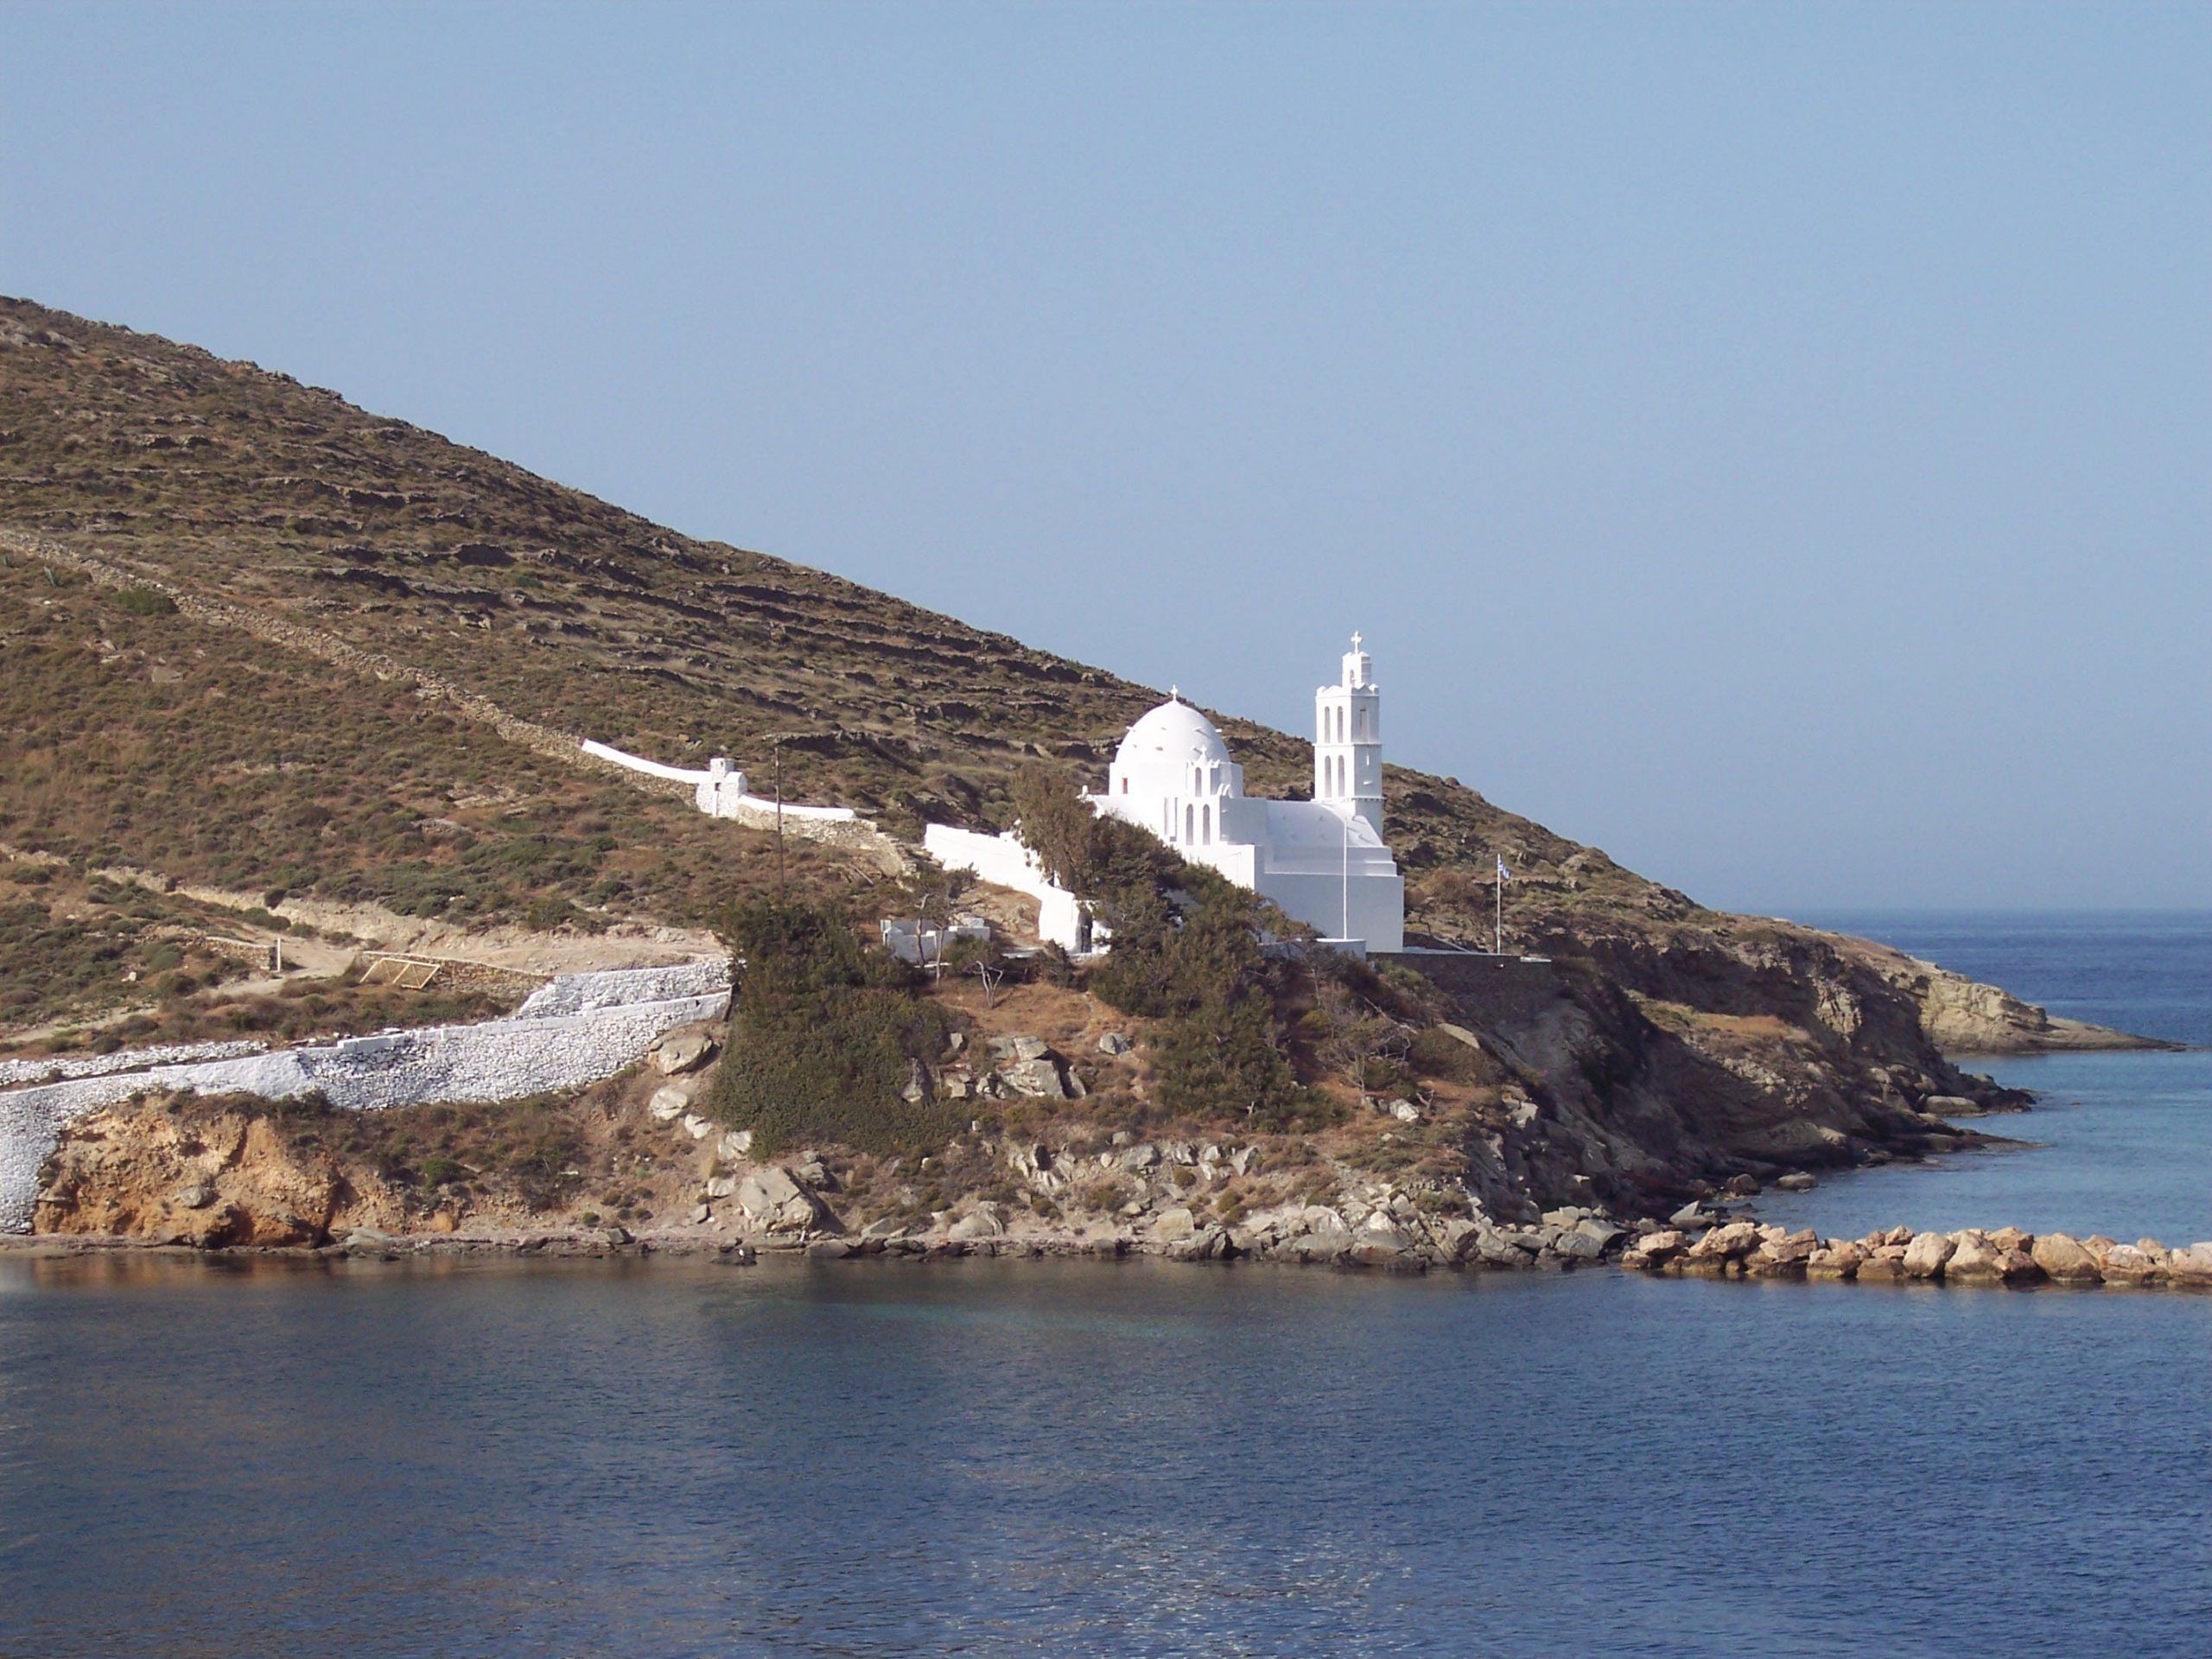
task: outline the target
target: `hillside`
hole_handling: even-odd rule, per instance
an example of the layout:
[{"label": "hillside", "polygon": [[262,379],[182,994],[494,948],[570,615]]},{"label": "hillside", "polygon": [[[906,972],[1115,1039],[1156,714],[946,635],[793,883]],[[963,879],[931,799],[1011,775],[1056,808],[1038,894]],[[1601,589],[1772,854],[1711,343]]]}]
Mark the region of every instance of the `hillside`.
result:
[{"label": "hillside", "polygon": [[[79,976],[137,974],[163,946],[156,923],[108,926],[117,883],[261,897],[280,926],[392,942],[346,915],[512,934],[519,952],[696,927],[777,879],[772,836],[699,817],[677,798],[584,763],[572,745],[586,734],[675,762],[725,752],[759,773],[779,739],[791,798],[854,804],[906,839],[926,820],[1003,825],[1015,770],[1038,761],[1095,779],[1123,728],[1160,693],[795,563],[684,536],[277,373],[16,300],[0,305],[0,828],[14,869],[13,933]],[[1738,1167],[1841,1161],[1926,1145],[1929,1101],[2017,1104],[1937,1052],[2105,1039],[2055,1027],[2037,1010],[1862,942],[1708,910],[1443,778],[1390,766],[1386,827],[1408,877],[1410,929],[1442,941],[1487,940],[1492,855],[1516,871],[1508,942],[1560,958],[1556,981],[1531,998],[1475,982],[1447,988],[1543,1118],[1455,1130],[1526,1189],[1669,1190]],[[846,849],[795,843],[788,880],[888,913],[899,872]],[[1308,772],[1306,741],[1217,714],[1256,793],[1296,793]],[[48,987],[0,982],[0,1018],[57,1015]]]}]

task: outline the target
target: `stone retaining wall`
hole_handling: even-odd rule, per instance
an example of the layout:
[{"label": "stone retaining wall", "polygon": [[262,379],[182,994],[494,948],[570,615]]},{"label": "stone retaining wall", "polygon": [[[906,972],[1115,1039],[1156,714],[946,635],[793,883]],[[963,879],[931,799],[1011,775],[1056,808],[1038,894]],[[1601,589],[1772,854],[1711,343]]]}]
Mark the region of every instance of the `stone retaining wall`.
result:
[{"label": "stone retaining wall", "polygon": [[728,965],[711,961],[676,967],[565,976],[538,990],[512,1018],[474,1024],[400,1031],[282,1051],[178,1062],[156,1049],[140,1052],[134,1067],[0,1092],[0,1232],[28,1228],[41,1168],[65,1124],[81,1115],[151,1090],[252,1094],[269,1099],[290,1099],[318,1092],[340,1109],[372,1110],[434,1103],[499,1101],[588,1084],[634,1064],[662,1033],[689,1021],[721,1017],[728,1009]]}]

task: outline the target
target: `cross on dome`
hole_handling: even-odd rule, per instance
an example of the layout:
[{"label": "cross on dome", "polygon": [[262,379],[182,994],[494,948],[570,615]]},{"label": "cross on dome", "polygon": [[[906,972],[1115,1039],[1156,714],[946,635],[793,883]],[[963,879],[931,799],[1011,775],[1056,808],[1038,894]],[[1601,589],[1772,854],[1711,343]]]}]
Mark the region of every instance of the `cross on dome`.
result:
[{"label": "cross on dome", "polygon": [[1354,651],[1357,652],[1363,645],[1363,636],[1360,632],[1357,631],[1351,637]]}]

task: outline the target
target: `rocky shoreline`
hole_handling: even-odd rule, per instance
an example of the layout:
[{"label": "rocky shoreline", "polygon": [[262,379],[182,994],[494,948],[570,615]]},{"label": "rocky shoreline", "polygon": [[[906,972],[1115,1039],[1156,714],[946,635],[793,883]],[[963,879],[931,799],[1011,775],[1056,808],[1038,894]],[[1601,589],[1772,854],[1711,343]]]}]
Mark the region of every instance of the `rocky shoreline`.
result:
[{"label": "rocky shoreline", "polygon": [[1298,1232],[1178,1226],[1171,1214],[1164,1235],[1096,1230],[996,1235],[957,1228],[923,1233],[871,1230],[860,1236],[772,1233],[741,1239],[698,1229],[564,1228],[461,1233],[396,1234],[363,1229],[326,1244],[207,1248],[125,1235],[0,1236],[0,1255],[46,1259],[149,1254],[204,1258],[378,1261],[482,1257],[559,1260],[667,1257],[750,1267],[767,1256],[819,1261],[1090,1258],[1280,1263],[1358,1272],[1421,1274],[1433,1270],[1565,1272],[1599,1267],[1660,1276],[1923,1285],[1951,1287],[2111,1287],[2212,1290],[2212,1241],[2171,1247],[2149,1237],[2128,1244],[2101,1235],[2031,1234],[2016,1228],[1916,1231],[1902,1226],[1847,1240],[1713,1215],[1622,1224],[1591,1211],[1559,1211],[1529,1228],[1457,1217],[1423,1225],[1379,1220],[1358,1228],[1319,1225]]}]

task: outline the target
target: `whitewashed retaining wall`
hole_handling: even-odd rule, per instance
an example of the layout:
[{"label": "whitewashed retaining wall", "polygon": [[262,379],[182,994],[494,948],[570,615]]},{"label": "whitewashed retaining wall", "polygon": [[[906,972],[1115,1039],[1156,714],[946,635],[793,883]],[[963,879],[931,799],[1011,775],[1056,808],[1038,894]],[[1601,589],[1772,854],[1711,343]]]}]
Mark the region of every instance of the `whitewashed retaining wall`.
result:
[{"label": "whitewashed retaining wall", "polygon": [[[748,793],[745,772],[733,769],[728,759],[716,757],[707,769],[680,768],[644,759],[590,739],[581,743],[583,753],[642,774],[692,786],[698,810],[713,816],[752,823],[773,822],[779,811],[777,802]],[[779,809],[787,826],[808,823],[853,823],[859,815],[852,808],[804,805],[787,803]]]},{"label": "whitewashed retaining wall", "polygon": [[103,1055],[70,1055],[0,1062],[0,1088],[101,1075],[113,1071],[143,1070],[154,1065],[226,1058],[263,1052],[268,1044],[257,1039],[229,1039],[118,1051]]},{"label": "whitewashed retaining wall", "polygon": [[1013,834],[993,836],[932,823],[925,827],[924,848],[944,868],[969,871],[984,880],[1031,895],[1039,901],[1039,938],[1072,953],[1082,949],[1082,906],[1074,894],[1049,880],[1033,854]]},{"label": "whitewashed retaining wall", "polygon": [[0,1092],[0,1232],[29,1228],[39,1173],[65,1124],[79,1116],[147,1091],[245,1092],[275,1100],[319,1093],[340,1109],[375,1110],[414,1104],[507,1100],[594,1082],[633,1064],[663,1032],[691,1020],[718,1018],[728,1009],[728,963],[711,962],[671,968],[566,976],[539,989],[511,1018],[472,1025],[429,1027],[226,1058],[160,1063],[161,1050],[142,1051],[140,1066]]}]

